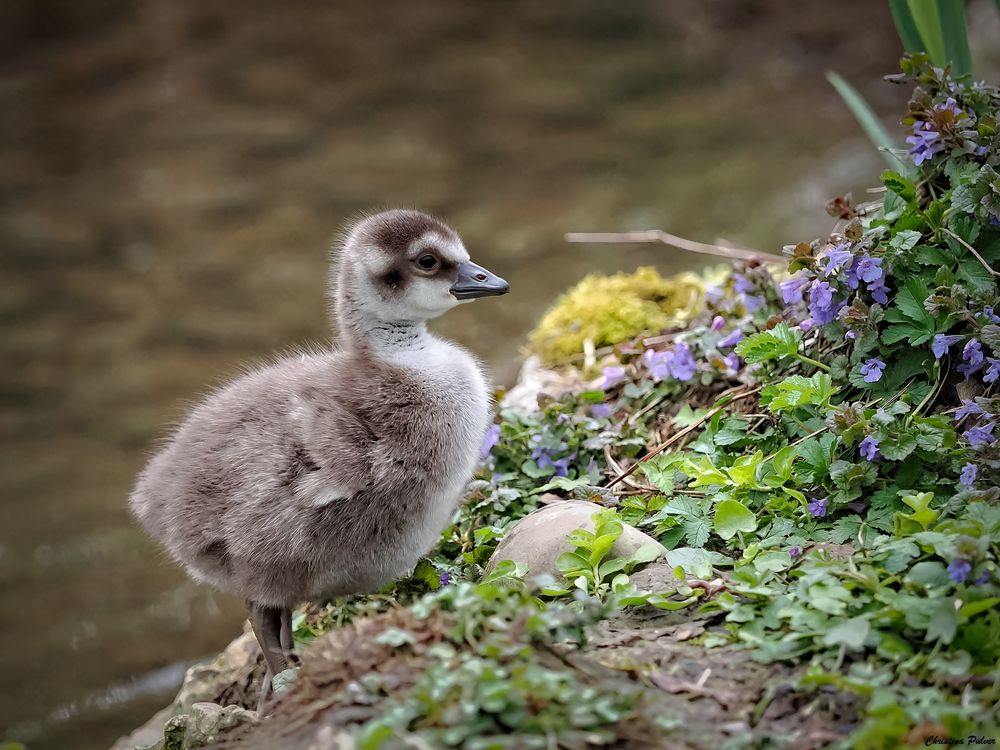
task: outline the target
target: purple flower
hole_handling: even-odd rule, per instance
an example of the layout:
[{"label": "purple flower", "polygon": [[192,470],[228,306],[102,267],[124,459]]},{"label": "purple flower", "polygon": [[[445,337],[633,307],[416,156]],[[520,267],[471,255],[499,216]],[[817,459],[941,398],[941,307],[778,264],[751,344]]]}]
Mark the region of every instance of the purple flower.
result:
[{"label": "purple flower", "polygon": [[614,411],[610,404],[603,403],[592,404],[590,409],[590,413],[593,418],[602,419],[610,418]]},{"label": "purple flower", "polygon": [[983,310],[983,315],[993,323],[1000,323],[1000,315],[995,314],[994,308],[990,306],[986,306]]},{"label": "purple flower", "polygon": [[443,587],[449,585],[450,581],[450,576],[448,572],[440,573],[439,580],[439,584]]},{"label": "purple flower", "polygon": [[858,288],[860,284],[860,280],[858,274],[858,269],[860,262],[860,257],[855,257],[844,278],[850,289],[854,290]]},{"label": "purple flower", "polygon": [[832,306],[833,300],[834,289],[828,282],[816,280],[812,284],[810,290],[810,304],[815,305],[820,308],[828,308]]},{"label": "purple flower", "polygon": [[739,274],[733,274],[734,290],[738,293],[746,293],[752,290],[753,286],[751,282],[744,276]]},{"label": "purple flower", "polygon": [[670,365],[674,355],[669,351],[661,351],[653,349],[646,349],[642,356],[642,362],[650,373],[654,380],[658,382],[670,377],[671,372]]},{"label": "purple flower", "polygon": [[626,371],[624,367],[618,366],[602,367],[603,380],[600,387],[605,390],[612,388],[622,382],[626,379]]},{"label": "purple flower", "polygon": [[976,481],[978,473],[978,469],[976,465],[972,463],[966,463],[963,467],[960,474],[959,481],[962,485],[970,486]]},{"label": "purple flower", "polygon": [[906,138],[906,142],[911,145],[910,153],[914,160],[915,165],[919,166],[944,149],[944,145],[940,141],[940,135],[929,123],[918,121],[913,124],[913,135]]},{"label": "purple flower", "polygon": [[764,295],[745,295],[744,300],[744,306],[748,312],[752,312],[764,306],[766,301]]},{"label": "purple flower", "polygon": [[709,284],[705,286],[704,295],[706,302],[713,304],[717,304],[723,300],[725,295],[723,290],[717,284]]},{"label": "purple flower", "polygon": [[712,331],[720,331],[724,327],[726,322],[724,317],[720,315],[716,315],[713,319],[710,327]]},{"label": "purple flower", "polygon": [[882,258],[874,258],[865,253],[860,259],[857,266],[857,274],[860,280],[870,284],[883,279],[883,272],[881,268]]},{"label": "purple flower", "polygon": [[982,585],[986,583],[990,580],[991,575],[989,570],[985,570],[974,580],[974,585]]},{"label": "purple flower", "polygon": [[983,381],[986,383],[992,383],[997,381],[1000,376],[1000,359],[989,357],[987,359],[988,367],[987,371],[983,377]]},{"label": "purple flower", "polygon": [[668,364],[671,375],[678,380],[683,381],[688,381],[694,377],[696,370],[696,361],[689,347],[682,342],[675,345],[672,359]]},{"label": "purple flower", "polygon": [[982,344],[976,339],[971,339],[965,346],[963,349],[963,358],[972,365],[981,365],[983,362]]},{"label": "purple flower", "polygon": [[734,346],[744,338],[744,334],[740,329],[736,329],[727,335],[717,343],[720,349]]},{"label": "purple flower", "polygon": [[973,448],[980,448],[994,443],[996,439],[992,432],[995,426],[995,422],[988,422],[983,425],[973,427],[963,433]]},{"label": "purple flower", "polygon": [[741,360],[735,352],[734,352],[722,358],[727,368],[727,372],[734,374],[739,371],[741,364]]},{"label": "purple flower", "polygon": [[564,477],[568,476],[569,464],[577,457],[575,452],[568,454],[560,459],[554,459],[552,453],[547,450],[542,450],[536,458],[536,463],[539,468],[553,468],[555,476]]},{"label": "purple flower", "polygon": [[879,441],[875,438],[871,436],[866,436],[859,445],[859,452],[862,457],[869,461],[874,461],[880,458]]},{"label": "purple flower", "polygon": [[794,547],[789,548],[788,553],[792,560],[794,560],[800,556],[802,552],[800,547],[796,546],[792,546]]},{"label": "purple flower", "polygon": [[824,276],[829,277],[845,264],[853,260],[853,255],[848,248],[850,243],[844,243],[830,248],[826,251],[825,256],[827,263],[824,272]]},{"label": "purple flower", "polygon": [[783,302],[787,305],[799,304],[803,302],[803,288],[809,283],[809,279],[804,276],[794,276],[779,283],[779,287],[782,297]]},{"label": "purple flower", "polygon": [[888,287],[885,285],[884,278],[880,278],[868,285],[868,289],[875,301],[882,305],[888,304]]},{"label": "purple flower", "polygon": [[962,114],[964,114],[963,110],[958,106],[954,97],[949,97],[943,105],[939,105],[934,108],[937,112],[949,111],[957,118]]},{"label": "purple flower", "polygon": [[808,508],[809,512],[813,517],[818,518],[825,516],[827,513],[827,503],[826,499],[817,498],[813,498],[811,502],[808,503]]},{"label": "purple flower", "polygon": [[956,412],[954,417],[956,422],[959,422],[969,416],[979,416],[985,413],[983,409],[974,401],[970,399],[962,399],[962,404]]},{"label": "purple flower", "polygon": [[971,339],[963,349],[963,357],[964,363],[957,366],[956,370],[963,374],[967,380],[976,372],[982,368],[984,360],[981,343],[975,339]]},{"label": "purple flower", "polygon": [[488,429],[484,436],[481,448],[481,460],[485,461],[491,453],[493,448],[498,444],[500,438],[501,430],[501,425],[493,424]]},{"label": "purple flower", "polygon": [[964,338],[962,335],[948,335],[939,333],[934,336],[932,347],[932,352],[937,360],[942,358],[948,351],[951,346]]},{"label": "purple flower", "polygon": [[812,284],[810,288],[809,313],[814,323],[818,325],[824,325],[833,321],[837,313],[837,307],[833,300],[834,289],[828,282],[816,280]]},{"label": "purple flower", "polygon": [[799,329],[803,332],[807,332],[812,329],[816,325],[812,318],[806,318],[799,323]]},{"label": "purple flower", "polygon": [[961,558],[957,558],[949,564],[947,569],[949,577],[954,583],[962,583],[967,579],[972,569],[971,563]]},{"label": "purple flower", "polygon": [[880,380],[887,365],[881,359],[877,358],[868,359],[861,367],[860,372],[863,377],[865,383],[874,383]]},{"label": "purple flower", "polygon": [[858,338],[858,332],[853,330],[847,330],[845,333],[845,339],[852,341]]}]

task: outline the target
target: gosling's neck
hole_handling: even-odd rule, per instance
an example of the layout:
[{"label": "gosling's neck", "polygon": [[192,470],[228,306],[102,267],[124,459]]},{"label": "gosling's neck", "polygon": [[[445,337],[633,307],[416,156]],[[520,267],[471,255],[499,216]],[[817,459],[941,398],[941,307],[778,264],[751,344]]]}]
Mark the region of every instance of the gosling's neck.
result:
[{"label": "gosling's neck", "polygon": [[383,356],[394,357],[409,352],[419,352],[438,339],[428,332],[424,321],[384,321],[370,314],[362,305],[358,304],[351,292],[342,288],[337,296],[335,308],[335,315],[339,330],[338,341],[343,348],[353,351],[364,351]]}]

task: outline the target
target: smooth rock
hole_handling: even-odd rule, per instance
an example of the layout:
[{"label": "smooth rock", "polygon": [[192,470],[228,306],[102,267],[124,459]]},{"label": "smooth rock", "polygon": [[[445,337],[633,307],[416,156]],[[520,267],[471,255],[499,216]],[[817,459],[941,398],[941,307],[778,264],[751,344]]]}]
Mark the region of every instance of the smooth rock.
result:
[{"label": "smooth rock", "polygon": [[[593,531],[595,527],[592,518],[593,514],[603,509],[601,505],[579,500],[569,500],[548,505],[532,512],[516,523],[499,544],[486,566],[486,573],[491,572],[500,561],[509,560],[524,564],[528,567],[527,577],[545,574],[553,575],[558,579],[560,575],[556,568],[556,561],[561,554],[574,549],[565,539],[570,532],[581,528]],[[654,538],[625,523],[622,534],[608,555],[614,557],[627,557],[646,544],[654,544],[666,551]]]}]

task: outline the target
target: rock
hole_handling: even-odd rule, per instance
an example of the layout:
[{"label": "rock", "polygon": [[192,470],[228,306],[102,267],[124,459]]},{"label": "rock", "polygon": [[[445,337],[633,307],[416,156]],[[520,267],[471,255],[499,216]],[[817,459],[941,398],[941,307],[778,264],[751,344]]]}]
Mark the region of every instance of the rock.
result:
[{"label": "rock", "polygon": [[258,713],[233,705],[223,707],[213,703],[198,702],[192,705],[189,713],[176,716],[168,721],[163,732],[163,745],[153,747],[164,750],[195,750],[216,742],[226,733],[239,726],[258,723]]},{"label": "rock", "polygon": [[216,701],[226,693],[226,703],[238,703],[243,696],[232,695],[234,687],[243,686],[249,688],[249,681],[255,669],[259,653],[259,646],[248,625],[245,632],[230,643],[222,653],[210,662],[193,666],[187,671],[183,684],[170,707],[173,715],[187,713],[194,703]]},{"label": "rock", "polygon": [[[581,500],[569,500],[540,508],[527,515],[515,524],[500,543],[486,566],[486,573],[491,572],[500,561],[511,560],[528,566],[528,576],[550,574],[559,577],[555,561],[563,553],[574,549],[564,538],[571,532],[580,528],[594,531],[592,515],[603,508],[599,505]],[[610,556],[626,557],[647,544],[654,544],[666,551],[656,540],[626,523],[623,532],[611,550]]]},{"label": "rock", "polygon": [[272,687],[275,695],[280,695],[288,691],[294,683],[298,677],[300,669],[297,667],[291,667],[280,672],[272,678]]},{"label": "rock", "polygon": [[170,720],[172,714],[169,706],[155,714],[150,720],[127,736],[121,738],[114,744],[110,750],[145,750],[162,747],[164,725]]},{"label": "rock", "polygon": [[[129,735],[118,740],[110,750],[163,750],[165,731],[173,724],[173,732],[181,731],[182,738],[186,730],[186,722],[195,705],[207,705],[217,703],[255,705],[260,685],[259,678],[254,681],[260,651],[252,632],[246,624],[244,633],[233,641],[211,662],[193,666],[187,671],[182,686],[171,705],[158,713],[144,725]],[[243,710],[239,705],[232,705],[228,708]]]}]

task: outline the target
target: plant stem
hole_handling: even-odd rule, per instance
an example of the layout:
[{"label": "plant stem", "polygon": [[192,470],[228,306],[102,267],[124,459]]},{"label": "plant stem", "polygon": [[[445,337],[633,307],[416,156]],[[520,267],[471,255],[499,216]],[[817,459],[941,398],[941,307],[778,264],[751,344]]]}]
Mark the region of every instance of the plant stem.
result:
[{"label": "plant stem", "polygon": [[830,367],[823,363],[799,353],[793,355],[802,362],[812,365],[821,370],[827,373],[831,371]]}]

